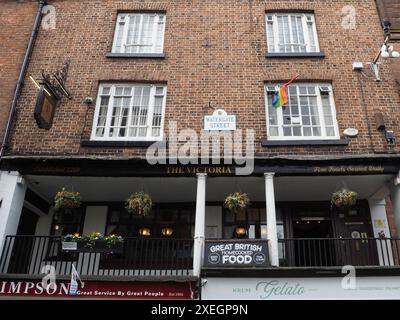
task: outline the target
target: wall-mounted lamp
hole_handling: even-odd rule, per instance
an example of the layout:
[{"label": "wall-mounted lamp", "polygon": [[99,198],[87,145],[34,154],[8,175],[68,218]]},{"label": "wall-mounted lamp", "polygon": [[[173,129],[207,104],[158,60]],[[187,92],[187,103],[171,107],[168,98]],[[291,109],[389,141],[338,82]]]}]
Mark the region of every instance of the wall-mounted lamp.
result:
[{"label": "wall-mounted lamp", "polygon": [[380,112],[376,112],[374,115],[376,127],[378,131],[380,131],[384,132],[385,138],[388,143],[394,143],[396,138],[395,139],[395,134],[393,131],[389,130],[387,130],[383,114]]},{"label": "wall-mounted lamp", "polygon": [[385,39],[383,44],[381,48],[375,58],[371,63],[371,68],[376,80],[377,81],[381,81],[381,77],[380,77],[378,61],[379,61],[380,57],[385,58],[398,58],[400,57],[400,53],[394,50],[393,45],[392,47],[389,43],[391,33],[390,30],[391,25],[390,21],[386,20],[383,21],[384,29],[384,33]]},{"label": "wall-mounted lamp", "polygon": [[247,228],[240,226],[236,228],[235,231],[235,232],[238,237],[242,237],[246,236],[247,232]]},{"label": "wall-mounted lamp", "polygon": [[162,229],[162,232],[163,236],[170,237],[173,233],[173,229],[169,227],[166,227]]},{"label": "wall-mounted lamp", "polygon": [[94,100],[93,98],[94,97],[88,96],[84,98],[83,103],[89,106],[93,104]]},{"label": "wall-mounted lamp", "polygon": [[139,235],[145,237],[149,237],[151,234],[151,232],[149,228],[143,227],[145,228],[140,228],[139,231]]}]

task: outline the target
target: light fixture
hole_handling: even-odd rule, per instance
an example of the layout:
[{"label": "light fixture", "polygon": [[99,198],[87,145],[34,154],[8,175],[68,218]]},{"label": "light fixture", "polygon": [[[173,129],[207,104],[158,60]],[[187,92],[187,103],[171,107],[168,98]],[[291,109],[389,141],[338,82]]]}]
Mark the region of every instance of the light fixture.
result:
[{"label": "light fixture", "polygon": [[381,49],[381,57],[384,58],[388,58],[393,57],[391,58],[396,58],[400,57],[400,56],[399,52],[395,51],[393,46],[383,45]]},{"label": "light fixture", "polygon": [[144,237],[149,237],[151,234],[151,232],[149,228],[145,227],[144,228],[140,228],[139,231],[139,235],[143,236]]},{"label": "light fixture", "polygon": [[343,132],[343,134],[347,137],[356,137],[358,134],[358,130],[355,128],[346,128]]},{"label": "light fixture", "polygon": [[400,53],[394,50],[393,46],[389,45],[389,42],[391,34],[390,29],[391,25],[390,21],[386,20],[383,21],[384,29],[384,34],[385,38],[384,42],[374,60],[370,63],[372,71],[375,77],[376,81],[381,81],[378,62],[380,57],[385,58],[398,58],[400,57]]},{"label": "light fixture", "polygon": [[60,228],[60,226],[59,225],[55,225],[54,228],[54,230],[58,231]]},{"label": "light fixture", "polygon": [[173,233],[173,229],[169,227],[164,227],[166,228],[162,228],[162,233],[163,235],[168,237],[172,235]]},{"label": "light fixture", "polygon": [[246,235],[247,233],[247,228],[240,226],[236,228],[235,232],[238,237],[242,237]]},{"label": "light fixture", "polygon": [[86,96],[83,101],[84,104],[88,105],[92,105],[94,101],[93,97],[89,96]]}]

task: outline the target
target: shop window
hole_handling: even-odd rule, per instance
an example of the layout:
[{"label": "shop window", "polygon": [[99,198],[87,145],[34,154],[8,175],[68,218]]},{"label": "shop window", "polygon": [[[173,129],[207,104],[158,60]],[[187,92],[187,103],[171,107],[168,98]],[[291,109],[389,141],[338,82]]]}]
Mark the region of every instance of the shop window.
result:
[{"label": "shop window", "polygon": [[[226,239],[244,238],[251,239],[267,239],[267,233],[266,210],[264,207],[258,207],[254,206],[239,214],[235,214],[228,210],[224,209],[223,214],[223,238]],[[276,210],[278,238],[284,238],[284,224],[281,211],[278,207]],[[245,235],[237,234],[241,232],[243,227],[246,231]]]},{"label": "shop window", "polygon": [[163,132],[163,121],[166,99],[166,85],[138,84],[111,84],[109,83],[100,85],[91,137],[91,140],[110,141],[155,141],[162,140]]},{"label": "shop window", "polygon": [[[148,236],[154,238],[164,238],[166,237],[180,239],[188,239],[193,238],[194,232],[194,226],[195,210],[194,205],[170,204],[172,205],[155,205],[150,214],[144,217],[132,214],[126,211],[122,205],[113,206],[109,207],[109,210],[106,229],[106,234],[114,234],[126,237],[133,237]],[[143,236],[143,230],[147,231]]]},{"label": "shop window", "polygon": [[288,86],[288,103],[282,107],[276,107],[272,105],[272,101],[275,90],[275,85],[266,85],[266,106],[267,122],[268,140],[301,140],[324,139],[340,139],[339,134],[332,88],[330,84],[312,84],[300,83]]},{"label": "shop window", "polygon": [[266,21],[268,49],[268,53],[314,53],[319,52],[319,47],[314,15],[307,13],[271,13],[266,15]]},{"label": "shop window", "polygon": [[57,211],[55,211],[53,217],[51,230],[50,234],[54,236],[62,236],[70,234],[74,234],[77,233],[82,234],[84,217],[84,211],[83,206],[82,208],[72,209],[64,209]]},{"label": "shop window", "polygon": [[75,252],[66,252],[61,250],[61,239],[57,237],[78,233],[78,234],[82,235],[84,219],[84,207],[74,209],[62,209],[54,212],[50,233],[51,236],[55,236],[48,239],[48,243],[40,241],[38,242],[39,250],[43,250],[45,253],[45,261],[76,261],[79,255]]},{"label": "shop window", "polygon": [[122,13],[118,15],[114,38],[112,53],[137,54],[149,54],[162,53],[163,49],[165,26],[165,14],[153,13]]}]

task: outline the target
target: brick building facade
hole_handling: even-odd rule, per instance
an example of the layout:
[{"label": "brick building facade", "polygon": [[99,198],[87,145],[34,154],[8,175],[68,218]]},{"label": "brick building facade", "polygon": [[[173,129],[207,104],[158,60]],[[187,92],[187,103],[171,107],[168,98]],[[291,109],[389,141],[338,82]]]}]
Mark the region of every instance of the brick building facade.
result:
[{"label": "brick building facade", "polygon": [[[391,266],[396,277],[399,255],[395,224],[400,225],[400,150],[399,97],[396,80],[390,62],[381,58],[379,68],[381,81],[377,81],[369,65],[385,41],[375,0],[261,0],[191,1],[56,0],[47,2],[56,9],[55,29],[40,30],[30,62],[23,91],[18,102],[16,122],[3,163],[2,189],[10,201],[4,220],[5,226],[0,239],[4,252],[0,265],[0,277],[10,274],[32,274],[47,261],[59,262],[55,267],[60,276],[67,276],[74,260],[82,276],[118,281],[122,277],[151,277],[154,285],[163,277],[172,283],[186,283],[189,287],[178,288],[186,298],[201,277],[209,281],[201,290],[205,299],[229,294],[233,277],[238,278],[237,287],[246,276],[263,279],[292,277],[295,269],[307,285],[317,286],[325,299],[333,296],[330,280],[320,286],[312,281],[320,268],[330,267],[338,280],[344,264],[355,265],[366,278],[380,276]],[[169,122],[176,121],[178,133],[187,128],[199,136],[204,128],[205,117],[216,111],[235,117],[236,131],[254,129],[254,156],[246,154],[245,159],[254,163],[254,169],[246,176],[239,175],[240,163],[200,163],[196,152],[194,162],[170,161],[153,165],[144,156],[152,143],[165,141],[168,148],[175,143],[169,134]],[[44,84],[41,72],[53,74],[68,62],[69,66],[65,86],[72,98],[63,97],[56,108],[50,129],[39,128],[33,116],[40,86],[42,96],[57,96],[49,84]],[[124,236],[124,251],[104,257],[101,252],[62,248],[66,234],[95,232]],[[211,248],[230,241],[256,246],[261,252],[251,255],[252,271],[243,271],[234,256],[228,267]],[[152,212],[145,217],[128,214],[123,204],[130,194],[138,191],[148,192],[153,201]],[[54,194],[63,187],[80,191],[83,202],[79,209],[56,210],[53,204]],[[236,191],[248,193],[250,206],[234,214],[224,206],[225,196]],[[357,192],[357,202],[343,208],[331,202],[332,194],[344,188]],[[36,261],[26,261],[14,253],[23,234],[34,236],[28,246]],[[299,77],[288,87],[288,101],[282,106],[275,105],[277,85],[285,84],[297,73]],[[392,291],[382,294],[383,299],[397,293]],[[177,146],[185,146],[186,136]],[[365,291],[356,293],[364,299]],[[382,282],[394,280],[382,277]]]},{"label": "brick building facade", "polygon": [[[279,2],[275,1],[240,2],[230,6],[229,13],[223,3],[217,5],[212,1],[199,4],[163,1],[121,3],[113,1],[92,2],[85,5],[84,9],[74,1],[54,3],[57,13],[57,29],[42,32],[33,55],[28,73],[37,76],[41,69],[54,70],[60,69],[65,61],[70,57],[71,63],[67,84],[73,95],[72,101],[64,101],[55,114],[54,125],[50,131],[39,130],[32,120],[32,106],[36,98],[36,92],[32,83],[28,83],[18,106],[19,119],[12,142],[12,154],[26,155],[31,153],[47,155],[96,155],[107,154],[131,156],[143,154],[143,149],[131,148],[81,148],[81,142],[90,138],[94,107],[88,109],[82,102],[85,96],[97,97],[98,81],[159,81],[168,83],[165,123],[172,119],[178,122],[178,128],[194,128],[198,133],[202,127],[203,116],[213,110],[208,106],[221,106],[229,112],[239,114],[238,127],[256,129],[256,153],[260,156],[325,154],[338,155],[395,153],[399,151],[397,144],[388,145],[381,134],[375,130],[373,114],[377,111],[382,112],[389,128],[396,132],[400,131],[395,115],[400,100],[393,89],[394,79],[387,64],[382,66],[382,77],[386,80],[379,83],[364,79],[366,110],[364,110],[356,72],[352,72],[352,63],[359,60],[365,63],[372,60],[382,41],[382,31],[375,7],[371,1],[355,2],[357,25],[355,30],[343,29],[341,25],[344,16],[340,10],[347,4],[336,0],[329,4],[316,1]],[[265,110],[264,81],[278,82],[286,80],[294,73],[300,73],[299,81],[320,81],[331,82],[334,88],[337,117],[340,132],[349,127],[356,127],[359,131],[358,137],[351,140],[348,146],[266,148],[261,146],[260,140],[266,137],[265,117],[254,117]],[[314,10],[321,51],[325,54],[325,58],[295,59],[266,59],[267,49],[265,30],[265,11],[279,9]],[[118,10],[159,10],[168,12],[165,34],[165,59],[120,59],[106,58],[106,54],[111,52],[116,19]],[[193,15],[197,6],[198,10],[207,14]],[[191,21],[182,28],[182,21]],[[367,124],[371,124],[371,134]],[[84,37],[80,30],[85,30]]]}]

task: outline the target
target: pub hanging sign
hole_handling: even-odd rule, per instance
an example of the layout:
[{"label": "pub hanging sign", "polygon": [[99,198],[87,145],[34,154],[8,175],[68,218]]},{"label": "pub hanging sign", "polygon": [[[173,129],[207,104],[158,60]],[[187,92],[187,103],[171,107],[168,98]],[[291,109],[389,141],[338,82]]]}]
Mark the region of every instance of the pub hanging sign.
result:
[{"label": "pub hanging sign", "polygon": [[52,125],[54,115],[56,107],[58,106],[63,96],[67,97],[69,99],[73,99],[65,86],[70,63],[69,59],[64,65],[62,69],[54,73],[46,73],[42,70],[42,78],[38,81],[31,76],[30,78],[39,90],[34,111],[34,117],[39,128],[46,129],[50,129]]},{"label": "pub hanging sign", "polygon": [[39,90],[35,107],[34,112],[34,117],[39,128],[44,129],[50,129],[53,121],[55,110],[60,100],[49,88],[42,84],[39,89]]}]

